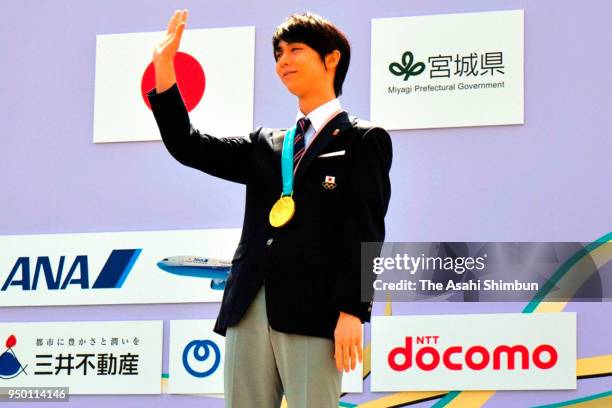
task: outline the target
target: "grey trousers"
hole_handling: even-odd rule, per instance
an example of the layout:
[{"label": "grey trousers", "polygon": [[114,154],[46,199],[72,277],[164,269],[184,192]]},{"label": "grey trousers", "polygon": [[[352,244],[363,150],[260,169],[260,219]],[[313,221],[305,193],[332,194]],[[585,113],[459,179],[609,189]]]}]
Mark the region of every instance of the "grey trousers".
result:
[{"label": "grey trousers", "polygon": [[265,291],[262,287],[246,313],[238,324],[227,329],[225,344],[224,379],[225,406],[229,408],[279,408],[284,393],[286,397],[288,408],[338,408],[342,373],[337,370],[333,356],[334,352],[334,344],[331,340],[317,337],[282,333],[274,330],[268,324],[265,305]]}]

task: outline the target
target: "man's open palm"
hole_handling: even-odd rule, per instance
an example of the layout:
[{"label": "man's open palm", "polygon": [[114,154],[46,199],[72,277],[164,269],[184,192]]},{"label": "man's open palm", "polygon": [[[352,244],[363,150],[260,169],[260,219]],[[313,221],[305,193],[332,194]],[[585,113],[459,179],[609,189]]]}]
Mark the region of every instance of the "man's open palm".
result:
[{"label": "man's open palm", "polygon": [[153,62],[158,63],[169,62],[173,61],[175,55],[178,50],[182,36],[185,27],[188,14],[188,10],[176,10],[174,14],[170,19],[168,25],[165,39],[154,48]]}]

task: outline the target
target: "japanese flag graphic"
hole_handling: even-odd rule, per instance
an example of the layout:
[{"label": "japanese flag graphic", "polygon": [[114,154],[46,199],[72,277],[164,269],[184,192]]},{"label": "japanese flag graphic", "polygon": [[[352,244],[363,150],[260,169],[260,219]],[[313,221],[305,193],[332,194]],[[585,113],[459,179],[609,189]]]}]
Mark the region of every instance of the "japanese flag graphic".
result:
[{"label": "japanese flag graphic", "polygon": [[[200,130],[218,136],[247,136],[253,127],[254,57],[254,27],[236,27],[212,29],[186,29],[174,63],[178,86],[194,126]],[[93,141],[97,143],[160,140],[159,132],[145,94],[155,87],[155,74],[152,62],[153,48],[165,38],[165,31],[156,32],[98,35],[96,41],[96,62]]]}]

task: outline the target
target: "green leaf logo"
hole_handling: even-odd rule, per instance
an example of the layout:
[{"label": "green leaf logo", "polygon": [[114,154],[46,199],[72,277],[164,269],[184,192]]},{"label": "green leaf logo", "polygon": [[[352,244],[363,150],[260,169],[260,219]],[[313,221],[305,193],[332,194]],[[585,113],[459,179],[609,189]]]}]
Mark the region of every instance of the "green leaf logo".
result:
[{"label": "green leaf logo", "polygon": [[393,74],[397,76],[404,76],[404,81],[408,80],[409,76],[415,76],[421,74],[425,69],[425,65],[422,61],[412,65],[414,59],[412,51],[406,51],[402,56],[402,64],[394,62],[389,65],[389,71]]}]

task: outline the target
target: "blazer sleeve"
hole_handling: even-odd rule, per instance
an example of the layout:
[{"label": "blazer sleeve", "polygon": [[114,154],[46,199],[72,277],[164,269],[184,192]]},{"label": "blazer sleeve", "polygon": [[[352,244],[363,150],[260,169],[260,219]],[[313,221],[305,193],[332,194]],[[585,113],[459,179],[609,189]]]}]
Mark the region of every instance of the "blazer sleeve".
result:
[{"label": "blazer sleeve", "polygon": [[392,146],[389,134],[383,128],[373,127],[363,133],[351,162],[347,208],[343,222],[344,234],[340,247],[339,262],[336,268],[336,284],[334,290],[335,309],[357,316],[363,323],[370,320],[372,304],[374,272],[367,273],[367,269],[361,275],[361,262],[371,265],[371,261],[362,258],[361,242],[383,242],[385,235],[384,217],[387,211],[391,193],[389,174],[392,160]]},{"label": "blazer sleeve", "polygon": [[176,160],[185,165],[202,171],[211,175],[235,182],[246,184],[251,173],[253,142],[258,136],[260,129],[251,133],[249,138],[237,137],[227,137],[219,138],[199,132],[191,124],[188,113],[176,83],[171,88],[159,94],[153,89],[147,95],[164,144],[169,152]]}]

